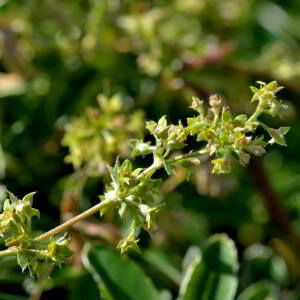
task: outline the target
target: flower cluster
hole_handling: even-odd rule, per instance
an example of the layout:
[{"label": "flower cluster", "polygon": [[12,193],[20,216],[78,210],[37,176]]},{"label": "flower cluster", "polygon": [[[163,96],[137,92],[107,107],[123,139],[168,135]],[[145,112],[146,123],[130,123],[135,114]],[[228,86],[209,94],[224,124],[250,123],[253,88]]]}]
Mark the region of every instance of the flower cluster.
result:
[{"label": "flower cluster", "polygon": [[24,198],[20,200],[11,193],[9,193],[9,199],[5,200],[2,214],[0,214],[0,238],[9,248],[9,255],[17,255],[17,261],[23,271],[28,268],[32,276],[47,276],[52,268],[52,265],[56,265],[60,266],[62,263],[66,263],[72,252],[68,248],[69,240],[64,236],[58,239],[51,238],[44,241],[35,240],[32,235],[31,228],[31,219],[35,216],[39,217],[39,210],[32,208],[32,202],[34,193],[27,194]]},{"label": "flower cluster", "polygon": [[102,174],[106,171],[106,164],[111,164],[115,159],[117,155],[124,157],[128,157],[130,153],[127,141],[131,138],[141,136],[144,129],[144,115],[141,110],[137,110],[129,114],[124,112],[125,106],[120,95],[116,94],[109,99],[103,95],[98,96],[99,108],[88,108],[84,115],[74,119],[66,127],[66,131],[63,140],[63,145],[69,147],[70,154],[66,156],[65,161],[72,164],[76,170],[84,166],[89,176],[98,176]]},{"label": "flower cluster", "polygon": [[[284,135],[289,131],[289,127],[282,127],[278,129],[273,129],[257,119],[263,113],[273,116],[281,116],[287,106],[277,100],[276,93],[283,88],[276,85],[278,84],[274,81],[268,84],[259,81],[260,88],[251,87],[253,94],[252,102],[258,101],[258,105],[253,115],[248,118],[246,115],[239,115],[233,118],[229,108],[222,105],[222,99],[216,95],[211,96],[209,101],[210,107],[206,115],[204,109],[203,102],[195,98],[191,107],[199,113],[198,117],[188,118],[188,127],[191,135],[197,135],[197,141],[204,141],[207,143],[204,149],[208,152],[210,156],[215,155],[216,159],[212,160],[213,168],[212,172],[218,174],[230,172],[233,161],[238,160],[242,166],[246,166],[249,162],[251,155],[261,156],[266,152],[265,147],[269,144],[276,143],[282,145],[286,145]],[[264,140],[264,136],[256,136],[255,132],[260,125],[272,137],[268,143]]]},{"label": "flower cluster", "polygon": [[[132,156],[153,154],[153,164],[144,170],[140,168],[133,170],[129,160],[125,160],[121,166],[118,160],[114,168],[109,168],[112,179],[112,183],[107,188],[107,192],[100,198],[105,201],[118,200],[119,211],[122,218],[126,210],[130,211],[133,219],[131,232],[119,245],[123,252],[131,246],[136,250],[138,241],[134,237],[134,229],[140,225],[148,230],[155,230],[155,216],[162,204],[162,197],[159,193],[160,180],[151,178],[157,169],[164,168],[169,176],[174,174],[176,162],[188,167],[192,164],[200,164],[199,158],[204,154],[212,158],[213,169],[211,173],[218,174],[229,173],[235,161],[246,167],[252,155],[259,156],[263,155],[268,144],[276,143],[280,145],[286,145],[284,136],[288,131],[289,127],[282,127],[277,129],[271,128],[257,119],[263,113],[273,116],[281,116],[286,107],[276,97],[276,93],[281,89],[275,81],[268,84],[260,82],[260,88],[250,87],[254,94],[252,101],[259,101],[254,113],[249,117],[243,114],[233,117],[228,107],[224,106],[220,96],[212,95],[209,100],[209,109],[205,111],[204,102],[194,97],[191,108],[197,112],[196,116],[187,119],[187,126],[183,126],[180,121],[178,125],[168,124],[165,115],[157,123],[153,121],[146,122],[146,127],[155,139],[155,144],[135,139],[131,141],[132,151]],[[196,136],[197,140],[206,144],[200,149],[187,153],[174,156],[170,153],[174,150],[180,150],[185,147],[188,136]],[[256,135],[257,127],[262,127],[272,137],[267,143],[263,136]]]}]

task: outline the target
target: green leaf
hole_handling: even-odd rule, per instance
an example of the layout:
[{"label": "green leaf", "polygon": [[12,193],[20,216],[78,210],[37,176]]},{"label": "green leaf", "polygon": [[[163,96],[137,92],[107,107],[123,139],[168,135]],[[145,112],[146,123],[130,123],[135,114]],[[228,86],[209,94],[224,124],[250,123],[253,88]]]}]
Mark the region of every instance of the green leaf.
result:
[{"label": "green leaf", "polygon": [[258,93],[259,91],[259,89],[253,86],[250,86],[250,90],[254,93]]},{"label": "green leaf", "polygon": [[279,294],[279,288],[278,288],[273,284],[267,281],[259,281],[249,286],[241,293],[237,299],[238,300],[278,300],[280,299]]},{"label": "green leaf", "polygon": [[[86,273],[81,274],[81,276],[73,278],[68,278],[68,283],[70,284],[69,293],[69,300],[80,300],[84,299],[95,300],[100,300],[100,292],[98,286],[89,273],[85,272]],[[104,300],[114,300],[110,297],[103,297]]]},{"label": "green leaf", "polygon": [[28,266],[29,263],[28,258],[24,253],[20,252],[17,255],[17,261],[22,270],[23,273],[24,271]]},{"label": "green leaf", "polygon": [[234,242],[225,235],[215,235],[209,239],[205,248],[204,248],[202,261],[199,256],[196,256],[188,268],[181,283],[179,300],[233,300],[237,289],[237,278],[238,264],[237,253]]},{"label": "green leaf", "polygon": [[139,266],[128,258],[114,251],[98,246],[89,246],[84,252],[84,256],[83,260],[86,267],[92,274],[109,292],[115,300],[159,300],[159,295],[155,287],[150,279]]},{"label": "green leaf", "polygon": [[271,248],[265,246],[261,244],[254,244],[246,249],[244,256],[245,258],[245,262],[247,266],[244,270],[244,277],[248,279],[247,283],[253,282],[259,280],[268,280],[275,283],[280,286],[286,286],[288,282],[288,269],[286,263],[283,258],[274,254]]},{"label": "green leaf", "polygon": [[146,155],[152,153],[155,149],[156,148],[155,146],[151,146],[151,142],[144,142],[140,140],[134,139],[133,138],[130,142],[130,144],[132,148],[132,152],[131,154],[133,157],[141,155]]},{"label": "green leaf", "polygon": [[181,300],[192,300],[197,298],[195,298],[196,296],[195,291],[196,291],[199,279],[199,271],[201,260],[201,255],[196,255],[190,263],[185,273],[181,283],[180,285],[179,298]]},{"label": "green leaf", "polygon": [[269,142],[272,143],[273,143],[273,141],[280,145],[284,146],[288,146],[287,145],[285,141],[284,135],[286,135],[290,129],[290,127],[280,127],[280,128],[276,130],[277,129],[271,129],[269,132],[272,138],[273,139]]},{"label": "green leaf", "polygon": [[211,161],[211,162],[213,165],[212,173],[215,174],[219,174],[217,175],[229,173],[231,170],[231,166],[230,161],[228,157],[229,156],[223,156],[225,157],[218,158]]},{"label": "green leaf", "polygon": [[27,202],[31,204],[32,204],[33,198],[33,196],[38,192],[30,192],[32,193],[28,193],[28,194],[24,196],[22,200],[25,202]]},{"label": "green leaf", "polygon": [[9,199],[6,199],[4,202],[3,211],[5,212],[10,210],[11,209],[11,205]]},{"label": "green leaf", "polygon": [[271,81],[273,82],[268,83],[265,88],[271,91],[276,89],[277,87],[277,82],[275,81]]},{"label": "green leaf", "polygon": [[11,203],[18,203],[19,200],[18,199],[14,194],[8,191],[7,192],[11,201]]},{"label": "green leaf", "polygon": [[127,158],[123,163],[121,167],[121,170],[120,171],[122,172],[123,176],[124,174],[128,176],[129,175],[131,174],[132,170],[132,165],[131,160],[130,162]]},{"label": "green leaf", "polygon": [[173,175],[174,173],[175,175],[175,170],[173,166],[172,167],[172,163],[168,160],[164,160],[164,168],[169,176]]},{"label": "green leaf", "polygon": [[277,129],[267,127],[266,125],[262,124],[261,124],[264,129],[268,132],[271,137],[271,141],[270,139],[269,143],[272,144],[276,143],[283,146],[287,146],[286,142],[285,141],[284,135],[286,135],[290,129],[290,127],[281,127]]},{"label": "green leaf", "polygon": [[228,107],[223,107],[222,112],[222,122],[228,122],[232,121],[232,115]]},{"label": "green leaf", "polygon": [[143,257],[145,261],[146,261],[153,266],[159,271],[176,284],[180,284],[181,279],[181,275],[179,271],[173,266],[169,260],[169,258],[165,252],[154,249],[148,249],[143,253]]},{"label": "green leaf", "polygon": [[233,119],[236,121],[240,123],[240,125],[245,126],[243,125],[247,122],[248,118],[245,114],[242,114],[237,116]]}]

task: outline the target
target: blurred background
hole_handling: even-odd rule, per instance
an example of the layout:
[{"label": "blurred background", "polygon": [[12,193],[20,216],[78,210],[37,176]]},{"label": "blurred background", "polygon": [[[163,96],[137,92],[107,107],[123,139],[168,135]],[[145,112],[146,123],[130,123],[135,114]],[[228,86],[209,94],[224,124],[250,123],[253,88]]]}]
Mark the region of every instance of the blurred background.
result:
[{"label": "blurred background", "polygon": [[[235,114],[242,113],[250,114],[254,108],[249,87],[258,80],[267,81],[275,80],[285,88],[279,95],[290,106],[283,120],[265,120],[276,127],[288,125],[292,128],[286,138],[288,147],[272,146],[262,159],[252,160],[248,168],[236,166],[230,175],[222,176],[211,175],[211,167],[209,163],[193,168],[190,181],[185,181],[186,173],[179,169],[176,176],[167,178],[164,172],[158,174],[166,179],[163,189],[166,205],[159,214],[157,233],[150,237],[148,233],[141,232],[140,243],[143,253],[129,258],[140,266],[160,292],[162,300],[176,299],[180,280],[188,255],[200,248],[212,233],[225,232],[234,240],[238,248],[240,266],[238,291],[263,283],[268,299],[300,299],[300,158],[299,154],[300,136],[299,102],[300,92],[300,0],[240,0],[130,0],[64,0],[0,0],[0,170],[2,202],[6,188],[20,197],[31,191],[38,191],[33,205],[41,211],[41,220],[32,224],[37,232],[47,231],[72,215],[84,210],[97,203],[109,178],[105,165],[113,165],[117,156],[130,157],[129,138],[146,135],[144,120],[157,120],[163,115],[168,115],[168,120],[175,123],[193,114],[189,107],[193,95],[205,100],[213,93],[222,95]],[[12,294],[16,297],[2,299],[50,299],[55,296],[71,299],[101,299],[97,285],[88,271],[83,267],[80,254],[86,241],[94,241],[111,250],[128,229],[128,224],[122,223],[116,214],[111,213],[102,218],[97,216],[75,227],[70,233],[74,253],[71,264],[54,271],[49,280],[32,280],[27,273],[21,273],[14,260],[0,260],[0,293]],[[134,159],[135,165],[144,167],[151,163],[150,157]]]}]

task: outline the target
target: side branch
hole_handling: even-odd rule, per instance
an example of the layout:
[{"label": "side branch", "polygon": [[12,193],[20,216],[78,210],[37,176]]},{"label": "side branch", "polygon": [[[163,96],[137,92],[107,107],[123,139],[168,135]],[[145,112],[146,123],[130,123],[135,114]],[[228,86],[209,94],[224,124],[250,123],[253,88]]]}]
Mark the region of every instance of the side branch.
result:
[{"label": "side branch", "polygon": [[[71,219],[60,225],[37,237],[36,240],[44,240],[60,233],[65,231],[78,222],[96,213],[104,208],[116,206],[121,202],[118,198],[114,200],[109,200],[103,201]],[[201,150],[185,154],[181,154],[169,160],[172,162],[177,162],[181,160],[200,156],[207,153],[205,151]],[[163,167],[163,162],[158,164],[154,164],[148,168],[143,171],[138,177],[140,179],[148,173],[159,169]]]},{"label": "side branch", "polygon": [[96,213],[102,209],[107,207],[116,206],[119,202],[120,201],[116,199],[116,200],[103,201],[80,214],[60,225],[37,237],[36,240],[44,240],[60,233],[67,230],[69,228],[76,223]]}]

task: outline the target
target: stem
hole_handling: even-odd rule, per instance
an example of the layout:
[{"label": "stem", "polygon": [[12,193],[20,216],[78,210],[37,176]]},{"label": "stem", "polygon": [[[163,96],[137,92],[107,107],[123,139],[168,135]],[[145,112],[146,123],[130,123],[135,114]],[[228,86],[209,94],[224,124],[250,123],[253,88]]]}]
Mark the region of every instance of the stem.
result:
[{"label": "stem", "polygon": [[15,256],[17,251],[14,250],[18,250],[16,248],[12,247],[11,248],[1,251],[0,252],[0,257],[11,256]]},{"label": "stem", "polygon": [[[60,233],[65,231],[73,225],[82,220],[90,216],[104,208],[112,206],[117,206],[121,201],[117,199],[112,200],[107,200],[103,201],[71,219],[62,224],[35,238],[35,240],[44,240]],[[179,155],[169,160],[172,162],[176,162],[181,160],[199,156],[205,154],[209,153],[205,150],[201,150],[193,152]],[[163,167],[163,160],[153,163],[150,167],[146,168],[142,173],[140,173],[137,179],[142,179],[146,174],[150,172],[155,171]]]},{"label": "stem", "polygon": [[256,108],[255,112],[251,115],[247,122],[249,122],[256,121],[256,120],[261,113],[261,109],[259,108],[259,104]]},{"label": "stem", "polygon": [[94,206],[80,214],[60,225],[37,237],[36,240],[44,240],[60,233],[67,230],[70,227],[76,223],[90,216],[104,208],[106,208],[110,206],[116,206],[119,202],[119,200],[114,199],[116,200],[106,200]]},{"label": "stem", "polygon": [[169,160],[172,162],[175,162],[186,159],[196,157],[207,154],[209,154],[209,153],[206,149],[202,149],[202,150],[197,151],[184,154],[180,155],[177,156]]},{"label": "stem", "polygon": [[163,163],[161,162],[159,163],[154,163],[149,167],[147,168],[137,176],[137,179],[142,179],[147,173],[158,170],[159,169],[163,166]]},{"label": "stem", "polygon": [[[103,209],[103,208],[107,208],[112,206],[116,206],[120,203],[120,199],[114,199],[112,200],[107,200],[103,201],[80,214],[76,216],[62,224],[38,236],[35,240],[45,240],[66,230],[78,222],[86,218]],[[208,154],[207,150],[201,150],[197,151],[179,155],[169,160],[174,163],[181,160],[190,158],[200,156],[204,154]],[[149,167],[145,169],[142,173],[140,173],[137,179],[142,179],[146,174],[150,172],[155,171],[163,167],[163,159],[155,162]],[[12,256],[16,255],[17,247],[12,247],[6,250],[0,251],[0,257],[8,256]]]}]

